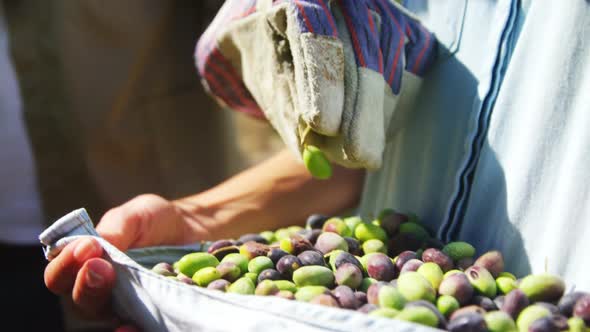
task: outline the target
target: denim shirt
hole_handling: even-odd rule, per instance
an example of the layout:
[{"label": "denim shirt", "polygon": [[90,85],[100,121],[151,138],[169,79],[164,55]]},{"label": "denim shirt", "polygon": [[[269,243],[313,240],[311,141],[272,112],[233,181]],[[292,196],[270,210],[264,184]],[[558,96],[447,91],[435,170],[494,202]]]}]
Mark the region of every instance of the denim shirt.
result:
[{"label": "denim shirt", "polygon": [[590,289],[590,268],[585,266],[588,244],[583,240],[590,237],[589,176],[585,168],[590,164],[590,137],[586,126],[590,121],[590,53],[590,2],[583,0],[560,1],[472,0],[411,0],[405,4],[439,39],[441,46],[440,55],[433,69],[426,75],[424,86],[401,132],[390,138],[381,171],[368,174],[360,212],[367,217],[386,207],[417,214],[431,231],[443,240],[465,240],[475,245],[479,254],[491,249],[503,251],[507,269],[520,276],[547,271],[564,277],[568,288]]}]

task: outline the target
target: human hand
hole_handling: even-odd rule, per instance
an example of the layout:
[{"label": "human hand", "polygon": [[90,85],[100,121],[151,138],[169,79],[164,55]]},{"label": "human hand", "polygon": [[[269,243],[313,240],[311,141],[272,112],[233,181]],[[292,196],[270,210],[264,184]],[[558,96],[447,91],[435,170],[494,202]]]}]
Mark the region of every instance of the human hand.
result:
[{"label": "human hand", "polygon": [[197,66],[207,88],[220,101],[231,108],[267,118],[290,149],[300,155],[308,144],[317,146],[333,161],[346,167],[376,169],[380,167],[386,138],[402,126],[404,115],[421,76],[433,61],[436,49],[436,40],[420,23],[397,4],[388,0],[290,0],[282,1],[248,0],[228,0],[197,44]]},{"label": "human hand", "polygon": [[[246,170],[210,189],[178,200],[170,201],[156,195],[142,195],[106,213],[97,226],[98,233],[122,251],[137,247],[194,243],[195,241],[234,238],[248,232],[257,232],[302,223],[309,214],[319,211],[327,215],[350,208],[356,204],[362,188],[363,178],[362,172],[340,168],[336,168],[333,177],[326,182],[314,181],[290,153],[283,151],[267,160]],[[103,251],[99,243],[91,238],[84,238],[67,245],[48,265],[45,272],[45,281],[48,288],[57,294],[64,295],[71,300],[79,312],[87,318],[113,317],[110,306],[111,292],[116,278],[113,266],[106,260],[102,259]]]},{"label": "human hand", "polygon": [[[155,195],[141,195],[118,207],[112,209],[105,214],[97,226],[97,232],[108,241],[122,251],[132,248],[165,244],[181,244],[193,242],[210,235],[188,210],[188,206],[180,201],[170,201]],[[114,319],[110,304],[112,289],[116,278],[115,271],[111,263],[103,258],[103,250],[99,242],[91,238],[83,238],[69,244],[47,266],[45,272],[45,282],[48,289],[59,295],[63,295],[73,302],[75,310],[83,317],[89,319]]]}]

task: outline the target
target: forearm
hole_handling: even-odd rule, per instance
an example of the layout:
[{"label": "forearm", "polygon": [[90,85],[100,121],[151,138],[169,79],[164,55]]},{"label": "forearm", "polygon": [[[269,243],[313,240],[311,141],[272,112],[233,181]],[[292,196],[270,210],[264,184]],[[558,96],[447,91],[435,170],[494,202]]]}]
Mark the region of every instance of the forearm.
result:
[{"label": "forearm", "polygon": [[360,170],[350,170],[336,166],[331,179],[322,181],[313,179],[303,165],[289,151],[282,151],[270,159],[235,176],[207,191],[175,201],[186,209],[199,224],[192,226],[206,228],[211,239],[234,237],[250,232],[256,232],[294,225],[303,225],[306,217],[313,213],[322,213],[328,215],[333,215],[353,206],[357,203],[360,196],[364,172]]}]

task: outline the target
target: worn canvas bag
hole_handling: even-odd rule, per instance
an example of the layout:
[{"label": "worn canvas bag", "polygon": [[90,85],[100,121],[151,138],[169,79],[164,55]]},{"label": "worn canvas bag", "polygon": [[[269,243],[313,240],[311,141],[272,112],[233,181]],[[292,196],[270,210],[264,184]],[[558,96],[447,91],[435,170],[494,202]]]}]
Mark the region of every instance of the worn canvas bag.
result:
[{"label": "worn canvas bag", "polygon": [[199,243],[187,246],[168,246],[150,247],[122,252],[98,235],[88,214],[85,209],[78,209],[59,219],[39,236],[47,259],[53,259],[65,245],[83,236],[94,236],[104,248],[107,258],[114,266],[117,273],[117,280],[113,292],[114,310],[120,317],[133,323],[144,331],[292,331],[296,332],[319,331],[376,331],[427,332],[436,330],[425,326],[389,319],[371,317],[365,314],[349,310],[333,308],[297,301],[279,298],[225,293],[189,285],[161,276],[149,270],[151,266],[163,261],[171,263],[188,253],[203,250],[207,243]]}]

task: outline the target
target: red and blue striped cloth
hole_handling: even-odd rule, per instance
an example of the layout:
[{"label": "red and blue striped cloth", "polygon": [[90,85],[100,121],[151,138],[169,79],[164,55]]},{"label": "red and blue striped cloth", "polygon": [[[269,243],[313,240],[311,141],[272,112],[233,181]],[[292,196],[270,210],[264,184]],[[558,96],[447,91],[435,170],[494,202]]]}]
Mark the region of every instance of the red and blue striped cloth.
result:
[{"label": "red and blue striped cloth", "polygon": [[[307,33],[338,38],[338,32],[329,5],[337,5],[343,14],[346,26],[351,37],[357,66],[367,68],[380,73],[391,88],[394,94],[398,94],[402,83],[402,64],[405,60],[405,70],[421,77],[434,60],[436,49],[435,37],[417,21],[403,13],[398,7],[387,0],[274,0],[273,5],[286,3],[295,7],[296,19],[301,33]],[[256,12],[256,0],[227,0],[196,46],[196,62],[198,71],[207,89],[230,108],[258,117],[265,117],[259,107],[240,78],[240,74],[220,52],[216,44],[216,37],[229,22],[241,19]],[[378,26],[374,14],[380,17],[380,26]]]}]

